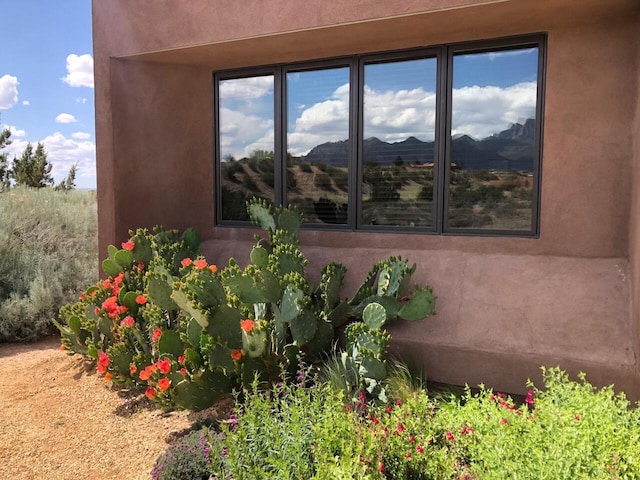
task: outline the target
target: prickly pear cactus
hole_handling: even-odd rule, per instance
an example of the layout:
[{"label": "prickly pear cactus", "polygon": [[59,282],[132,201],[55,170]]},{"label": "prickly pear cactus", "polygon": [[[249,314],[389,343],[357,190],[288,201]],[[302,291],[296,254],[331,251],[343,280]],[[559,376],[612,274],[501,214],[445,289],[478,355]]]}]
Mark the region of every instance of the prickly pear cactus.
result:
[{"label": "prickly pear cactus", "polygon": [[363,309],[363,321],[350,324],[345,331],[346,341],[346,352],[350,357],[352,362],[357,365],[360,378],[360,385],[364,385],[366,390],[369,395],[382,401],[386,399],[384,390],[381,384],[387,374],[385,357],[390,339],[390,335],[382,328],[386,321],[387,314],[383,306],[378,303],[370,303]]}]

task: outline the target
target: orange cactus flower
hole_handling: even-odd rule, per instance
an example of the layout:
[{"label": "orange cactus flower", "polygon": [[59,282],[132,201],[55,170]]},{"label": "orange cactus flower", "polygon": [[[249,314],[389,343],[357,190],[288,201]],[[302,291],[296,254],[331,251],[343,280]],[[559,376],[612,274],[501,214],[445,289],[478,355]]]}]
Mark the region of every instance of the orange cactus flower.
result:
[{"label": "orange cactus flower", "polygon": [[192,259],[188,257],[183,259],[182,258],[181,264],[183,267],[187,267],[191,265],[192,263]]},{"label": "orange cactus flower", "polygon": [[165,391],[169,389],[171,382],[170,378],[164,377],[158,381],[158,387],[161,391]]},{"label": "orange cactus flower", "polygon": [[131,241],[126,241],[128,242],[123,242],[121,245],[122,248],[128,251],[132,251],[135,247],[135,243]]},{"label": "orange cactus flower", "polygon": [[155,389],[152,387],[148,387],[145,392],[145,396],[149,399],[152,400],[156,397],[157,393]]},{"label": "orange cactus flower", "polygon": [[150,366],[148,366],[139,373],[139,377],[141,380],[146,381],[150,378],[152,374],[152,370]]},{"label": "orange cactus flower", "polygon": [[252,331],[255,325],[254,321],[250,319],[245,319],[240,322],[242,330],[243,330],[248,333]]},{"label": "orange cactus flower", "polygon": [[241,349],[236,349],[231,352],[231,357],[235,362],[239,362],[242,358],[244,354],[243,350]]},{"label": "orange cactus flower", "polygon": [[195,261],[194,264],[197,269],[203,269],[207,267],[207,261],[204,259],[199,259]]},{"label": "orange cactus flower", "polygon": [[170,360],[166,357],[164,357],[164,358],[157,361],[156,364],[161,373],[168,374],[171,370],[171,364]]},{"label": "orange cactus flower", "polygon": [[131,375],[135,374],[137,372],[137,368],[135,364],[130,364],[129,370]]},{"label": "orange cactus flower", "polygon": [[210,265],[209,268],[212,273],[216,273],[218,270],[217,266],[215,265]]},{"label": "orange cactus flower", "polygon": [[85,300],[86,296],[86,295],[84,292],[80,294],[79,297],[80,300]]},{"label": "orange cactus flower", "polygon": [[138,295],[135,300],[135,302],[139,305],[143,305],[147,303],[147,299],[146,296],[142,295]]},{"label": "orange cactus flower", "polygon": [[112,376],[111,373],[107,372],[104,377],[105,382],[106,381],[110,381],[112,380]]}]

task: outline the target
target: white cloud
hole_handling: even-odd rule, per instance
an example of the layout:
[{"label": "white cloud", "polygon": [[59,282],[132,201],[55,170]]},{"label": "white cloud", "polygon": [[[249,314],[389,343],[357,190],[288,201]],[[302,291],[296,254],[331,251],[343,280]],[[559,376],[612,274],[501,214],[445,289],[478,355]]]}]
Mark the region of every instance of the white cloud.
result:
[{"label": "white cloud", "polygon": [[77,103],[86,104],[88,100],[87,98],[83,98],[79,97],[80,98],[76,98],[75,100]]},{"label": "white cloud", "polygon": [[19,84],[17,77],[8,74],[4,74],[0,79],[0,109],[8,109],[12,107],[17,103],[18,99],[18,91],[17,87]]},{"label": "white cloud", "polygon": [[95,188],[96,169],[95,162],[96,148],[93,142],[85,140],[79,140],[66,138],[61,132],[56,132],[41,140],[48,155],[48,160],[53,166],[52,173],[57,182],[63,179],[67,174],[72,165],[77,164],[76,184],[81,187]]},{"label": "white cloud", "polygon": [[72,138],[79,140],[85,140],[90,138],[91,136],[92,135],[86,132],[74,132],[76,133],[72,133]]},{"label": "white cloud", "polygon": [[238,158],[250,155],[255,149],[274,150],[273,133],[274,124],[272,119],[268,119],[238,111],[222,108],[221,107],[220,112],[221,157],[230,154]]},{"label": "white cloud", "polygon": [[55,119],[56,122],[65,124],[77,122],[76,118],[72,115],[67,113],[60,113]]},{"label": "white cloud", "polygon": [[0,125],[0,130],[8,129],[11,133],[11,135],[10,139],[13,140],[17,137],[22,137],[26,136],[26,131],[18,128],[12,125],[11,125],[4,124]]},{"label": "white cloud", "polygon": [[227,99],[245,100],[256,99],[273,92],[273,76],[261,76],[255,77],[224,80],[220,82],[220,95]]},{"label": "white cloud", "polygon": [[30,106],[31,105],[30,102],[31,101],[25,100],[23,102],[22,100],[22,105],[26,106]]},{"label": "white cloud", "polygon": [[72,87],[85,87],[94,88],[93,57],[89,54],[78,55],[74,54],[69,54],[66,59],[66,65],[67,75],[61,79]]},{"label": "white cloud", "polygon": [[536,97],[537,93],[536,82],[524,82],[504,88],[493,86],[471,86],[453,90],[452,102],[453,106],[452,123],[452,135],[465,134],[477,139],[485,138],[506,129],[512,124],[535,116]]}]

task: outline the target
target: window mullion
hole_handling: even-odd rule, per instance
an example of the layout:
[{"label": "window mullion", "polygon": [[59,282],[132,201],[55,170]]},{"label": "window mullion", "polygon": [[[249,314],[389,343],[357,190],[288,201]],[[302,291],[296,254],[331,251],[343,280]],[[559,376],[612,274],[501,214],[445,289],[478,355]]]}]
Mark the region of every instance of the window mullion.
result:
[{"label": "window mullion", "polygon": [[355,57],[350,64],[350,116],[349,121],[350,143],[349,188],[348,206],[349,205],[348,227],[355,230],[360,224],[362,207],[361,202],[362,196],[362,172],[363,118],[363,87],[364,83],[363,74],[363,65],[361,59]]},{"label": "window mullion", "polygon": [[438,159],[436,164],[437,194],[436,212],[436,230],[439,234],[444,231],[448,209],[450,162],[450,145],[451,111],[452,67],[450,48],[442,47],[438,57],[438,76],[437,129],[436,136]]},{"label": "window mullion", "polygon": [[274,74],[274,185],[275,201],[276,205],[281,205],[286,204],[287,200],[285,188],[287,180],[283,177],[286,173],[286,148],[287,150],[286,137],[287,133],[286,128],[286,80],[282,67],[276,67]]}]

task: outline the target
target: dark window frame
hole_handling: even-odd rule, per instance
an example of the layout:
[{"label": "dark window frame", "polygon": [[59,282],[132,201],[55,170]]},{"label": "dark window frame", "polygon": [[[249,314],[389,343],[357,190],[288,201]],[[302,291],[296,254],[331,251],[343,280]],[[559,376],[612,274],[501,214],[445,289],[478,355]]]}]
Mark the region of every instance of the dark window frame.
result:
[{"label": "dark window frame", "polygon": [[[348,177],[348,216],[346,225],[304,224],[304,229],[388,233],[539,238],[540,227],[543,123],[547,39],[545,33],[399,50],[283,64],[219,71],[213,73],[214,151],[215,193],[214,225],[226,227],[250,227],[249,221],[222,220],[222,188],[220,172],[220,150],[219,81],[267,75],[274,75],[274,198],[277,205],[286,203],[287,100],[286,96],[287,72],[320,70],[338,67],[349,67],[349,147],[350,155]],[[532,197],[532,218],[530,230],[506,230],[447,226],[449,194],[451,142],[453,55],[505,51],[527,47],[538,48],[537,88]],[[364,69],[366,65],[419,59],[435,58],[437,62],[436,117],[434,148],[435,161],[434,170],[433,222],[431,227],[374,226],[361,224],[362,206],[364,107]]]}]

